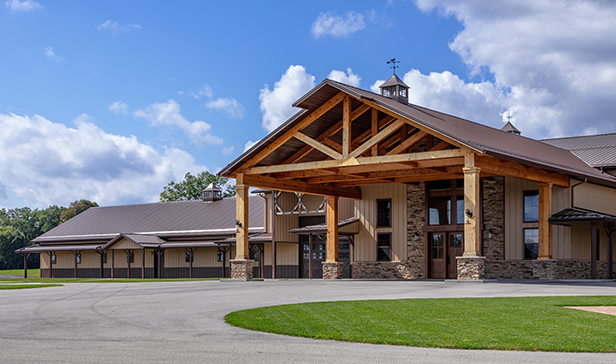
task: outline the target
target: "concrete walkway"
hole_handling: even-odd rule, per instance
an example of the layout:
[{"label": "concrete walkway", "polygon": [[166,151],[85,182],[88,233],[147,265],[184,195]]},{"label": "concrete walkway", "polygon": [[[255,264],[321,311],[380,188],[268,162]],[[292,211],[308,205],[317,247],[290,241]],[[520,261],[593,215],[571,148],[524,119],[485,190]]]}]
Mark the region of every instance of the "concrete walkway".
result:
[{"label": "concrete walkway", "polygon": [[223,282],[214,281],[68,284],[63,287],[0,291],[0,363],[387,363],[616,363],[616,354],[590,354],[432,349],[325,341],[291,337],[249,331],[229,326],[224,321],[225,314],[240,309],[286,303],[335,300],[415,298],[574,295],[616,295],[616,282],[448,283],[432,281],[355,281],[289,280],[291,281]]}]

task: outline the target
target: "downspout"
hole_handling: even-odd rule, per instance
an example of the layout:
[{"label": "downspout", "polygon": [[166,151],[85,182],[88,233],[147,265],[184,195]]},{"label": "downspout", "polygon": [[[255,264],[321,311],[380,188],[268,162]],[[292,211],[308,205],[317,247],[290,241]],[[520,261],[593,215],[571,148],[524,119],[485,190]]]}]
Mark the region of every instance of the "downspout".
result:
[{"label": "downspout", "polygon": [[571,207],[572,209],[575,208],[574,197],[574,188],[578,186],[586,183],[587,182],[587,178],[585,178],[584,181],[580,182],[577,183],[571,186]]}]

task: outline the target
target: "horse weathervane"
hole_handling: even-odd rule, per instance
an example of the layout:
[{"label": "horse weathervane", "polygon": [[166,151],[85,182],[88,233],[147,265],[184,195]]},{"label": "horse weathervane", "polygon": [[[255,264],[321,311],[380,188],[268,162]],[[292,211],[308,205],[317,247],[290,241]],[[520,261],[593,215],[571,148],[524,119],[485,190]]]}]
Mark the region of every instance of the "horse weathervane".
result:
[{"label": "horse weathervane", "polygon": [[395,64],[400,63],[400,61],[396,61],[396,59],[394,58],[390,59],[392,60],[387,61],[387,64],[391,64],[390,68],[394,69],[393,70],[393,74],[395,75],[395,69],[400,67]]}]

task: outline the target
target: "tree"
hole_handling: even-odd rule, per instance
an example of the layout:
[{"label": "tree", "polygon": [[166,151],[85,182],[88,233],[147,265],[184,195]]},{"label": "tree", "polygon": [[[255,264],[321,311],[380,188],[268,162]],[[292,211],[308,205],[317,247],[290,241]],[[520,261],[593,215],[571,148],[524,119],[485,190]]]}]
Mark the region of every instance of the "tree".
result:
[{"label": "tree", "polygon": [[70,203],[69,208],[68,208],[61,212],[60,217],[60,223],[66,222],[68,220],[72,218],[91,207],[98,207],[97,203],[85,199],[81,199]]},{"label": "tree", "polygon": [[[169,182],[160,195],[160,202],[202,199],[202,191],[211,183],[212,183],[221,188],[228,183],[228,178],[217,176],[205,170],[194,177],[189,171],[185,176],[182,182],[176,183],[173,181]],[[223,197],[230,197],[235,195],[235,185],[229,185],[223,193]]]}]

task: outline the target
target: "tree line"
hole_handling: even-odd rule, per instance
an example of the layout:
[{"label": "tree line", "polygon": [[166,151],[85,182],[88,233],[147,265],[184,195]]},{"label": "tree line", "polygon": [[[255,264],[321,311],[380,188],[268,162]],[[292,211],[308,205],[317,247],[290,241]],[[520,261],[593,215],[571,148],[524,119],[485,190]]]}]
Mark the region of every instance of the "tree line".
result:
[{"label": "tree line", "polygon": [[[28,207],[10,209],[0,208],[0,269],[18,269],[23,268],[23,257],[13,252],[18,249],[29,245],[32,240],[89,208],[98,206],[97,202],[93,202],[83,199],[72,202],[67,207],[52,205],[45,209],[32,209]],[[29,268],[39,268],[39,254],[31,254],[28,259],[28,264]]]}]

